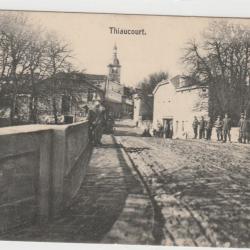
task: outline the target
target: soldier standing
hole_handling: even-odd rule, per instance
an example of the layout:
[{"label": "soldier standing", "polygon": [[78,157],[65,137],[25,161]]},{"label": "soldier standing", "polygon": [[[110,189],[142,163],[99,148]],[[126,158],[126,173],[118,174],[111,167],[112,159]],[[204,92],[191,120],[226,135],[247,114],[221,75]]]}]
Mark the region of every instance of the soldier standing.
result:
[{"label": "soldier standing", "polygon": [[246,131],[247,130],[246,135],[247,139],[246,137],[247,143],[250,143],[250,121],[249,118],[248,120],[246,116],[247,123],[247,127]]},{"label": "soldier standing", "polygon": [[199,124],[198,120],[196,116],[194,116],[194,119],[192,125],[194,133],[194,139],[197,139],[198,130],[198,126]]},{"label": "soldier standing", "polygon": [[231,119],[229,118],[227,113],[226,113],[224,118],[223,121],[223,135],[224,139],[223,142],[226,142],[227,140],[227,136],[229,140],[230,143],[231,141],[231,136],[230,132],[231,128]]},{"label": "soldier standing", "polygon": [[98,103],[95,108],[96,109],[96,113],[95,130],[95,145],[102,145],[101,140],[103,133],[103,129],[105,125],[105,110],[104,106],[99,103]]},{"label": "soldier standing", "polygon": [[217,139],[217,141],[221,141],[223,140],[222,129],[222,124],[223,126],[221,119],[219,115],[216,120],[214,125],[216,129]]},{"label": "soldier standing", "polygon": [[200,139],[204,138],[205,128],[205,121],[203,116],[202,116],[200,121],[199,124],[199,139]]},{"label": "soldier standing", "polygon": [[245,115],[242,112],[241,117],[241,118],[238,125],[239,127],[239,142],[242,143],[246,143],[248,140],[248,127],[249,125]]},{"label": "soldier standing", "polygon": [[211,140],[212,130],[213,125],[212,121],[210,117],[208,117],[208,121],[207,119],[205,126],[206,134],[206,138],[207,140]]},{"label": "soldier standing", "polygon": [[89,141],[92,143],[94,143],[95,138],[94,133],[95,135],[95,128],[96,114],[95,110],[91,109],[88,109],[87,117],[88,123],[88,131]]}]

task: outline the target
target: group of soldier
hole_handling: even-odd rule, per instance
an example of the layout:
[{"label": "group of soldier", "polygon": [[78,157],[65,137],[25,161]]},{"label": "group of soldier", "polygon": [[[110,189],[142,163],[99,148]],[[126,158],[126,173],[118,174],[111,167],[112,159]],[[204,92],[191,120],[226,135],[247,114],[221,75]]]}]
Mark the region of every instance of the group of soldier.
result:
[{"label": "group of soldier", "polygon": [[105,123],[106,119],[106,110],[103,104],[99,102],[97,102],[93,108],[88,109],[87,114],[88,123],[89,129],[89,139],[92,144],[96,146],[100,146],[102,144],[101,141],[104,130]]},{"label": "group of soldier", "polygon": [[[227,142],[227,139],[230,143],[231,141],[231,132],[232,122],[227,113],[226,112],[223,119],[218,115],[214,123],[212,120],[209,116],[207,120],[205,120],[203,115],[199,121],[195,115],[192,125],[194,134],[194,139],[204,139],[211,140],[212,131],[213,127],[214,127],[216,131],[217,141]],[[246,114],[242,113],[240,119],[238,123],[239,130],[239,134],[238,141],[241,143],[249,143],[250,139],[250,121],[247,119]]]},{"label": "group of soldier", "polygon": [[109,134],[113,133],[114,125],[115,121],[114,119],[114,115],[112,112],[108,112],[108,110],[105,106],[104,102],[96,101],[95,106],[86,110],[89,129],[88,128],[89,134],[89,139],[91,143],[95,146],[99,146],[102,145],[101,141],[103,133]]}]

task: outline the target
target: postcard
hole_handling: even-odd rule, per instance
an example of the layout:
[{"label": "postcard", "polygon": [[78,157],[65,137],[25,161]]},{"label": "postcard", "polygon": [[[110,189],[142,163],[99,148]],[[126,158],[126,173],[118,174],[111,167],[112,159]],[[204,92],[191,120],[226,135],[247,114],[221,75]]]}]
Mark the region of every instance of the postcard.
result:
[{"label": "postcard", "polygon": [[250,18],[229,18],[82,13],[19,11],[0,11],[0,224],[0,240],[36,242],[55,242],[204,247],[250,247],[250,156]]}]

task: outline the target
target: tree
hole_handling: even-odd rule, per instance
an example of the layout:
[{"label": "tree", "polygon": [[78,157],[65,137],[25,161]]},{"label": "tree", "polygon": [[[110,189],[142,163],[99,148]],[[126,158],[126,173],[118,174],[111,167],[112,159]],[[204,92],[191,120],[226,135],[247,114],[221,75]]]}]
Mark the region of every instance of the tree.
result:
[{"label": "tree", "polygon": [[250,108],[249,93],[249,84],[248,80],[249,72],[250,46],[250,28],[244,26],[223,21],[216,21],[211,23],[202,35],[202,41],[199,43],[193,40],[188,42],[182,60],[187,65],[188,73],[194,80],[202,85],[208,85],[210,90],[210,98],[212,106],[210,112],[213,116],[223,113],[228,112],[232,115],[234,119],[238,119],[240,112]]},{"label": "tree", "polygon": [[21,80],[26,72],[28,67],[27,56],[26,58],[28,48],[29,48],[32,35],[29,28],[29,25],[26,18],[22,15],[16,15],[11,13],[7,13],[0,16],[0,49],[1,83],[9,84],[10,94],[10,121],[12,125],[14,121],[14,117],[16,113],[16,101],[18,90],[19,85]]},{"label": "tree", "polygon": [[44,79],[44,78],[47,74],[46,72],[47,68],[46,61],[46,57],[47,41],[42,37],[40,29],[39,32],[34,32],[33,35],[31,43],[27,51],[27,53],[26,58],[28,62],[28,66],[27,71],[28,71],[31,88],[31,95],[29,107],[30,112],[30,116],[29,120],[33,123],[37,123],[37,111],[38,99],[39,95],[37,87],[37,83]]},{"label": "tree", "polygon": [[56,87],[58,86],[59,82],[57,78],[58,73],[63,72],[65,72],[72,68],[71,64],[68,60],[72,57],[71,54],[72,53],[67,43],[61,41],[54,35],[49,34],[47,39],[46,56],[46,68],[47,76],[51,78],[52,82],[51,88],[52,98],[53,113],[56,125],[58,122],[58,110],[56,102]]},{"label": "tree", "polygon": [[53,114],[55,119],[55,123],[58,123],[57,115],[58,111],[56,100],[56,92],[60,83],[57,77],[60,72],[72,72],[72,65],[69,61],[71,54],[68,44],[63,41],[55,34],[49,34],[43,31],[41,27],[34,27],[26,16],[22,14],[17,14],[10,12],[6,12],[0,15],[0,95],[6,99],[10,108],[10,122],[12,126],[14,124],[15,118],[18,114],[17,101],[18,92],[22,91],[22,87],[25,85],[29,87],[30,100],[29,107],[30,112],[29,117],[30,122],[35,123],[37,122],[37,106],[39,96],[44,96],[41,92],[41,88],[37,88],[38,83],[42,83],[45,78],[50,79],[50,93],[52,97]]},{"label": "tree", "polygon": [[160,72],[153,73],[151,74],[146,78],[145,78],[140,82],[139,82],[137,86],[140,91],[140,94],[143,101],[147,107],[147,108],[149,111],[153,111],[153,106],[152,97],[153,91],[157,84],[163,80],[167,80],[169,76],[167,72],[160,71]]}]

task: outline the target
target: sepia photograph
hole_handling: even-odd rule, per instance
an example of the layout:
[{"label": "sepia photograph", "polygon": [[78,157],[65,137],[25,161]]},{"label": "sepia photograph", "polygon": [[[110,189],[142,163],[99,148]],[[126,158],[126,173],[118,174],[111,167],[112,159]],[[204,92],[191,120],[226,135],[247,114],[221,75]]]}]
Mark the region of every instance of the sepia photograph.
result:
[{"label": "sepia photograph", "polygon": [[0,13],[0,241],[56,242],[203,247],[250,248],[250,19],[238,18],[81,13],[27,11],[2,11]]}]

